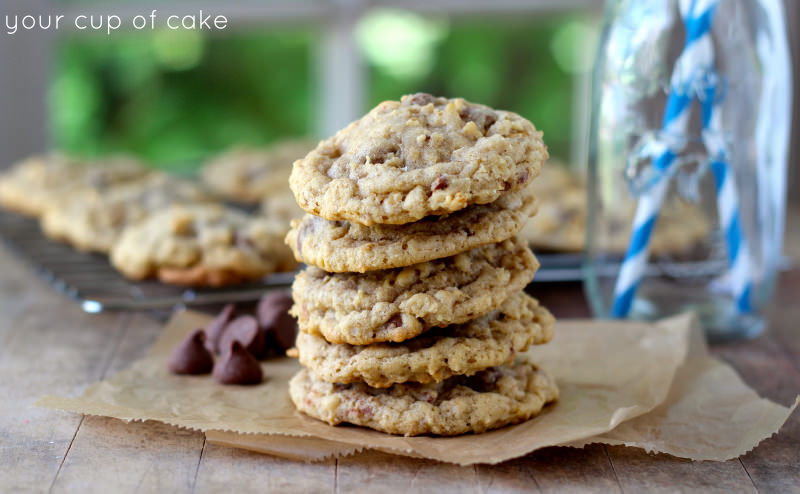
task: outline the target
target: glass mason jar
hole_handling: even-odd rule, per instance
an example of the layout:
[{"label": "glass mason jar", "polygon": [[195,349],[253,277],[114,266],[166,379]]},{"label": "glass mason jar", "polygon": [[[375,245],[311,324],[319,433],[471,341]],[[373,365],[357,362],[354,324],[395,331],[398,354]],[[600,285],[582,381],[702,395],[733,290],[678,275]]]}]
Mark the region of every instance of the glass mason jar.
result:
[{"label": "glass mason jar", "polygon": [[772,292],[781,255],[785,209],[787,152],[791,105],[791,72],[782,0],[651,0],[615,0],[607,2],[593,81],[589,152],[589,199],[585,269],[586,290],[596,316],[654,319],[693,309],[700,317],[711,339],[720,339],[756,336],[764,326],[762,311]]}]

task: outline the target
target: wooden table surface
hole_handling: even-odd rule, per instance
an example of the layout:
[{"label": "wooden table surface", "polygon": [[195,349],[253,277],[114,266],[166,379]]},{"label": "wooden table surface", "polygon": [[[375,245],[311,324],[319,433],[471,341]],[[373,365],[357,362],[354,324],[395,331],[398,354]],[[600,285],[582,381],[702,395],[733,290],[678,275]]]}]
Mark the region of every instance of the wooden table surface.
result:
[{"label": "wooden table surface", "polygon": [[[548,448],[519,459],[494,466],[461,467],[370,452],[312,465],[207,444],[203,434],[156,423],[131,423],[31,407],[31,403],[44,394],[76,395],[89,384],[118,372],[142,355],[160,332],[160,323],[141,313],[84,314],[75,303],[54,291],[4,249],[0,248],[0,449],[0,492],[78,491],[83,492],[395,492],[398,488],[416,492],[642,492],[647,491],[800,492],[800,414],[795,413],[777,436],[770,438],[742,458],[724,462],[693,462],[664,455],[649,455],[638,449],[595,445],[582,449]],[[767,332],[756,340],[715,346],[712,352],[732,364],[758,393],[788,406],[800,390],[800,268],[782,274]],[[535,294],[559,316],[575,317],[589,314],[579,284],[541,284]]]}]

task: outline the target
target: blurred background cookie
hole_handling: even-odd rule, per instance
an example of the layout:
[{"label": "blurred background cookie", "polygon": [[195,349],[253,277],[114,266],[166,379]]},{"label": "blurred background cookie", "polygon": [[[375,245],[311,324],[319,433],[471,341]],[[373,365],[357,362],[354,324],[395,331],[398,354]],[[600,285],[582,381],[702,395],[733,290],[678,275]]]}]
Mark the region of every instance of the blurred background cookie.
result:
[{"label": "blurred background cookie", "polygon": [[141,179],[151,172],[146,166],[131,157],[119,155],[90,161],[84,160],[58,153],[49,153],[30,157],[12,166],[0,175],[0,207],[30,216],[39,217],[49,205],[75,190],[82,189],[102,190],[111,186]]},{"label": "blurred background cookie", "polygon": [[[520,233],[533,247],[553,252],[580,252],[586,247],[587,191],[584,177],[563,163],[551,160],[543,167],[539,177],[530,185],[539,205],[537,213],[528,222]],[[654,255],[678,254],[687,252],[705,239],[711,226],[699,207],[685,201],[674,199],[664,204],[650,247]],[[615,212],[617,228],[608,234],[614,236],[603,240],[603,244],[622,255],[625,251],[635,212],[633,208]]]},{"label": "blurred background cookie", "polygon": [[40,222],[43,231],[49,238],[65,241],[79,249],[107,253],[126,227],[137,224],[151,214],[159,212],[172,205],[181,204],[214,203],[219,200],[200,183],[154,171],[141,179],[101,190],[81,188],[64,194],[44,209]]},{"label": "blurred background cookie", "polygon": [[290,251],[283,245],[283,228],[266,218],[252,217],[233,208],[221,205],[189,205],[170,207],[152,215],[139,224],[127,227],[111,251],[111,263],[126,277],[137,280],[155,277],[165,283],[196,286],[221,286],[257,280],[271,273],[295,269]]},{"label": "blurred background cookie", "polygon": [[279,141],[268,147],[261,148],[249,147],[237,147],[224,152],[209,160],[201,172],[202,179],[207,186],[222,197],[233,202],[249,204],[257,204],[266,197],[281,193],[288,188],[288,181],[293,162],[303,157],[316,145],[316,141],[309,138],[299,138]]}]

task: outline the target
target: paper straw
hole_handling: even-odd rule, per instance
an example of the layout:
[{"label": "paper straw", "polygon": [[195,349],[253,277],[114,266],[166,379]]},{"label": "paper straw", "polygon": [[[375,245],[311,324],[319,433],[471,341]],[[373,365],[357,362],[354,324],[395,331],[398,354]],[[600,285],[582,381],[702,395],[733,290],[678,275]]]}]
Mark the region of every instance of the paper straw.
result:
[{"label": "paper straw", "polygon": [[720,112],[714,108],[720,103],[715,100],[716,86],[712,86],[707,89],[705,97],[701,104],[703,125],[703,141],[710,156],[710,167],[715,178],[717,203],[720,224],[725,236],[732,289],[737,309],[740,313],[747,313],[752,311],[750,296],[752,285],[752,267],[750,251],[742,227],[739,202],[734,173],[728,163],[727,151],[721,130]]},{"label": "paper straw", "polygon": [[686,38],[683,51],[676,61],[671,80],[670,87],[662,123],[662,140],[657,143],[662,148],[653,160],[653,164],[659,176],[639,200],[633,224],[631,238],[615,287],[611,316],[618,318],[626,317],[630,311],[634,297],[646,269],[649,243],[669,184],[670,169],[681,149],[675,149],[675,145],[686,132],[694,88],[697,78],[708,72],[708,66],[698,63],[709,59],[712,48],[709,33],[714,10],[717,4],[716,0],[699,1],[688,0],[678,2],[686,31]]}]

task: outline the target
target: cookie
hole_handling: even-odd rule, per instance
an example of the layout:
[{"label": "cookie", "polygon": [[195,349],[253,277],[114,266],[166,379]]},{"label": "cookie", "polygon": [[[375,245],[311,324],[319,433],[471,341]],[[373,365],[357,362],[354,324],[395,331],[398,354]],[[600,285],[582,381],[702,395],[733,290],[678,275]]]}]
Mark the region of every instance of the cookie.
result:
[{"label": "cookie", "polygon": [[323,337],[300,332],[296,342],[300,363],[324,381],[345,384],[359,381],[377,389],[409,381],[425,383],[442,381],[456,375],[471,375],[487,368],[508,363],[531,345],[548,343],[553,335],[554,317],[538,301],[518,291],[497,309],[484,316],[462,324],[430,330],[415,338],[398,343],[378,343],[360,346],[328,343]]},{"label": "cookie", "polygon": [[425,434],[448,436],[469,433],[478,433],[525,421],[540,413],[545,405],[558,399],[559,392],[554,380],[544,371],[525,361],[519,361],[513,365],[494,367],[469,377],[457,376],[438,383],[404,383],[381,389],[371,388],[363,383],[333,384],[320,379],[307,369],[301,371],[291,379],[289,386],[290,395],[297,408],[308,415],[333,425],[347,423],[367,427],[388,433],[409,436]]},{"label": "cookie", "polygon": [[279,142],[267,148],[237,148],[223,153],[210,160],[204,167],[201,174],[204,182],[209,188],[221,196],[232,201],[250,204],[257,204],[266,196],[285,191],[289,192],[288,180],[294,161],[306,155],[318,143],[309,139],[294,139]]},{"label": "cookie", "polygon": [[[587,202],[587,193],[585,180],[566,166],[550,163],[543,167],[539,176],[530,186],[539,203],[537,214],[528,222],[520,233],[534,249],[543,249],[562,252],[581,252],[586,244]],[[673,197],[664,202],[650,243],[650,252],[654,255],[679,255],[702,243],[710,231],[709,223],[700,207]],[[628,201],[615,206],[611,205],[605,210],[607,225],[599,229],[597,240],[600,251],[623,255],[628,247],[629,235],[636,211],[636,203]]]},{"label": "cookie", "polygon": [[[651,255],[660,256],[680,255],[690,252],[692,248],[702,246],[704,242],[710,242],[709,235],[711,228],[709,222],[700,206],[673,197],[663,205],[659,218],[652,235],[650,250]],[[629,234],[636,211],[632,210],[623,227],[625,236],[612,233],[610,245],[614,245],[614,239],[626,239],[624,246],[617,240],[616,252],[624,253],[628,246]]]},{"label": "cookie", "polygon": [[154,214],[138,224],[126,228],[111,252],[111,263],[126,277],[137,280],[155,276],[165,283],[201,286],[219,286],[256,280],[272,272],[290,270],[294,268],[287,249],[281,244],[280,227],[262,218],[251,217],[237,210],[219,205],[191,205],[172,207]]},{"label": "cookie", "polygon": [[298,203],[305,211],[332,221],[342,220],[368,226],[376,224],[407,224],[429,216],[453,213],[469,206],[492,203],[506,193],[523,189],[535,178],[548,155],[542,136],[529,121],[511,112],[496,110],[460,99],[438,98],[422,93],[403,97],[400,101],[384,101],[366,115],[322,142],[304,158],[296,162],[289,182]]},{"label": "cookie", "polygon": [[546,199],[539,197],[539,207],[535,216],[530,219],[520,232],[520,236],[525,238],[534,249],[540,249],[563,252],[579,252],[584,249],[585,239],[586,201],[586,192],[584,188],[569,187],[561,190]]},{"label": "cookie", "polygon": [[30,216],[39,217],[49,205],[75,190],[90,189],[96,191],[101,191],[114,185],[140,179],[150,173],[148,169],[136,160],[122,156],[112,156],[88,162],[56,153],[34,156],[22,161],[0,175],[0,207]]},{"label": "cookie", "polygon": [[329,272],[363,272],[407,266],[436,259],[453,256],[480,246],[505,240],[516,234],[536,208],[536,200],[526,189],[504,195],[493,203],[473,206],[444,217],[431,216],[407,225],[376,225],[369,227],[346,221],[329,221],[319,217],[307,215],[301,220],[292,221],[292,228],[286,236],[286,241],[298,261],[313,265]]},{"label": "cookie", "polygon": [[127,226],[134,225],[153,213],[175,204],[187,204],[216,202],[217,198],[198,183],[160,173],[153,173],[141,180],[111,187],[101,192],[91,189],[84,189],[65,195],[44,210],[40,222],[43,232],[50,238],[68,242],[77,249],[107,253]]},{"label": "cookie", "polygon": [[297,204],[291,190],[287,188],[277,191],[271,192],[265,196],[261,202],[260,211],[261,215],[270,219],[284,224],[286,232],[289,232],[291,221],[295,219],[300,219],[306,214]]},{"label": "cookie", "polygon": [[328,342],[361,345],[385,341],[399,342],[418,335],[430,328],[463,323],[481,316],[495,309],[513,293],[523,289],[530,281],[540,265],[522,239],[513,238],[505,241],[480,247],[455,256],[426,262],[403,268],[359,274],[349,273],[327,273],[315,267],[309,267],[296,276],[293,286],[294,307],[292,311],[303,331],[314,334],[321,334]]}]

